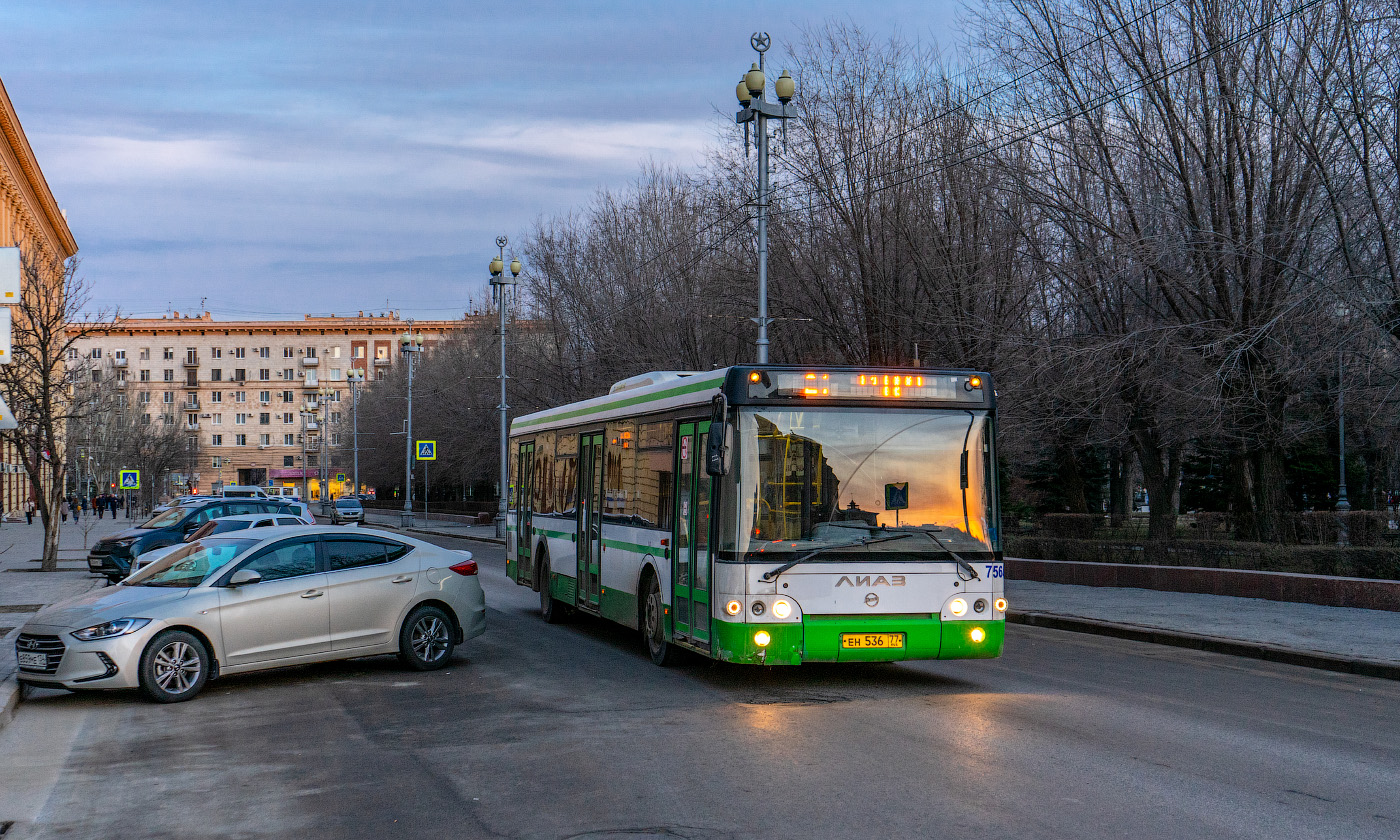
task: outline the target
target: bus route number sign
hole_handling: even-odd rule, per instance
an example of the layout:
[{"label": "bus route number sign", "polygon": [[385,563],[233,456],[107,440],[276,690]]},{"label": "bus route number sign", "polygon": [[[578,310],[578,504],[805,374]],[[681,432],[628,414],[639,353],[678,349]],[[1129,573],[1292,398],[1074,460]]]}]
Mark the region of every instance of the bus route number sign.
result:
[{"label": "bus route number sign", "polygon": [[909,486],[907,481],[898,483],[889,483],[885,485],[885,510],[906,510],[909,506]]},{"label": "bus route number sign", "polygon": [[119,471],[119,488],[123,490],[140,490],[139,470],[128,470],[124,469]]}]

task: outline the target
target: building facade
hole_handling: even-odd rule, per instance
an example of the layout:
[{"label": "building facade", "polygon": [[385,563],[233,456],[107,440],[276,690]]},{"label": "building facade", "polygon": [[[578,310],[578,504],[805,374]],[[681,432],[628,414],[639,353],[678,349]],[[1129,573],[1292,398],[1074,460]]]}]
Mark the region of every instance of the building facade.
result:
[{"label": "building facade", "polygon": [[94,385],[113,396],[137,423],[173,425],[197,440],[197,463],[190,474],[172,474],[170,491],[217,492],[224,484],[259,485],[311,499],[321,498],[320,477],[328,479],[328,498],[354,492],[349,468],[350,436],[340,430],[352,411],[351,372],[361,370],[367,383],[382,379],[393,366],[403,363],[399,337],[410,328],[423,336],[425,349],[473,323],[480,316],[464,316],[464,320],[405,321],[395,312],[347,317],[307,315],[300,321],[217,321],[208,312],[185,316],[177,312],[168,317],[122,320],[113,329],[84,338],[71,352],[70,365],[86,367]]},{"label": "building facade", "polygon": [[[25,263],[57,269],[42,272],[41,282],[63,284],[61,265],[77,253],[78,247],[63,212],[52,194],[26,137],[8,93],[0,81],[0,247],[18,247]],[[33,483],[8,432],[0,446],[0,508],[5,515],[16,515],[33,496]],[[18,319],[22,314],[12,301],[0,301],[13,310],[12,318]],[[49,470],[40,463],[40,483],[49,482]],[[39,291],[24,284],[20,294],[26,297]]]}]

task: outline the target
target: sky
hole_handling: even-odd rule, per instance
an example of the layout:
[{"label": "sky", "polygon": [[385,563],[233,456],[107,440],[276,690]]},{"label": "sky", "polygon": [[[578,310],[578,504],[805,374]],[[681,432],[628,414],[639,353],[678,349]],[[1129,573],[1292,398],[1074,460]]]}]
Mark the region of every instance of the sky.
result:
[{"label": "sky", "polygon": [[449,318],[481,304],[498,234],[519,243],[535,221],[586,205],[599,189],[624,188],[648,161],[692,169],[732,126],[733,86],[754,58],[748,36],[759,28],[773,34],[771,61],[780,66],[787,42],[830,19],[854,23],[875,36],[893,35],[950,48],[961,40],[957,0],[750,2],[446,2],[442,0],[220,0],[215,4],[150,0],[5,0],[0,5],[0,73],[44,173],[78,240],[82,274],[93,287],[92,306],[140,317],[210,310],[216,318],[270,318],[394,310],[416,318]]}]

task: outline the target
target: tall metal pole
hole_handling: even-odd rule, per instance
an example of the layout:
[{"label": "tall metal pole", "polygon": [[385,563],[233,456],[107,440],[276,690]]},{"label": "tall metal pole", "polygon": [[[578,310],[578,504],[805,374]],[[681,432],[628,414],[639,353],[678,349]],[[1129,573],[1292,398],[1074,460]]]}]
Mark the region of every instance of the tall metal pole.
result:
[{"label": "tall metal pole", "polygon": [[[756,117],[758,166],[757,227],[758,249],[758,317],[757,362],[764,365],[769,362],[767,273],[768,239],[767,229],[769,166],[769,142],[766,116],[760,108]],[[765,44],[764,50],[759,50],[759,70],[764,71]],[[760,94],[758,100],[761,104],[765,95]]]},{"label": "tall metal pole", "polygon": [[1351,507],[1347,498],[1346,471],[1345,425],[1344,403],[1343,356],[1339,350],[1338,364],[1339,378],[1338,409],[1339,429],[1339,488],[1336,509],[1340,511],[1349,511]]},{"label": "tall metal pole", "polygon": [[509,485],[508,464],[508,418],[506,358],[506,285],[504,275],[504,248],[509,243],[506,236],[498,236],[496,241],[499,251],[498,257],[500,268],[499,283],[492,281],[497,294],[499,325],[498,333],[500,370],[499,377],[500,390],[499,415],[499,483],[497,516],[495,522],[495,536],[503,540],[506,536],[507,498]]},{"label": "tall metal pole", "polygon": [[302,474],[301,479],[301,488],[302,502],[308,506],[306,510],[311,511],[307,482],[307,437],[309,433],[308,422],[308,410],[304,399],[302,409],[300,413],[302,424],[301,445],[302,450],[301,467]]},{"label": "tall metal pole", "polygon": [[360,487],[358,469],[358,391],[363,374],[356,371],[350,385],[352,396],[352,432],[353,466],[354,494],[358,497],[361,491]]},{"label": "tall metal pole", "polygon": [[401,517],[403,526],[412,525],[414,518],[412,503],[412,472],[414,449],[412,422],[413,358],[415,354],[413,346],[413,322],[410,318],[407,323],[408,330],[402,343],[403,352],[407,359],[407,409],[406,432],[405,493],[403,513]]}]

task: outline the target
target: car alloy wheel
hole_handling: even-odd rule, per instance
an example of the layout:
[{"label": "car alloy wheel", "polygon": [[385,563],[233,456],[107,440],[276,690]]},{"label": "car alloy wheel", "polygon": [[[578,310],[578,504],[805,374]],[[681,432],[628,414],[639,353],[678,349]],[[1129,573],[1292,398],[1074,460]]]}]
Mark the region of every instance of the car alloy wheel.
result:
[{"label": "car alloy wheel", "polygon": [[172,703],[191,699],[202,690],[210,675],[210,656],[203,642],[192,633],[172,629],[160,633],[148,645],[141,658],[139,674],[139,686],[147,697],[157,702]]},{"label": "car alloy wheel", "polygon": [[164,690],[173,694],[180,694],[186,692],[196,684],[202,672],[202,664],[199,656],[191,646],[183,641],[176,640],[168,643],[155,654],[154,661],[155,682]]},{"label": "car alloy wheel", "polygon": [[426,663],[435,663],[445,655],[449,647],[450,639],[448,628],[441,618],[435,615],[425,615],[414,624],[411,637],[411,644],[415,654]]},{"label": "car alloy wheel", "polygon": [[412,612],[401,627],[399,643],[399,657],[408,667],[421,671],[433,670],[446,666],[450,660],[455,643],[456,627],[451,617],[442,609],[433,605],[424,605]]}]

